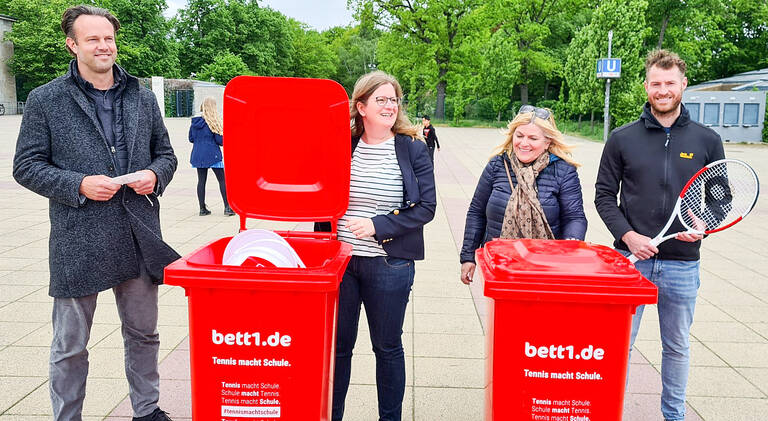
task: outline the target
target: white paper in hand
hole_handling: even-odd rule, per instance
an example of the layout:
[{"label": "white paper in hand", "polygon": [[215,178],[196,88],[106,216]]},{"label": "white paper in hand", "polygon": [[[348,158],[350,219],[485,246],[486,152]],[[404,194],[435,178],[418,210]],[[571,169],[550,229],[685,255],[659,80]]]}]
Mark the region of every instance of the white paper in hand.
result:
[{"label": "white paper in hand", "polygon": [[144,177],[141,173],[135,172],[115,177],[110,179],[110,182],[117,184],[128,184],[140,180]]},{"label": "white paper in hand", "polygon": [[131,173],[122,175],[118,177],[113,177],[108,180],[116,184],[127,184],[135,182],[133,181],[138,181],[145,177],[141,174],[136,172]]}]

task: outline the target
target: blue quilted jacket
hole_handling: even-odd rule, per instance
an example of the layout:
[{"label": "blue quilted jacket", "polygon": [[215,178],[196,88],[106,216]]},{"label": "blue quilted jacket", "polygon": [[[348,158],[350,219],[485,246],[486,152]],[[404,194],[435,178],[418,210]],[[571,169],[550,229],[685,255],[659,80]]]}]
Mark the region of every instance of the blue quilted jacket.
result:
[{"label": "blue quilted jacket", "polygon": [[[564,239],[573,238],[583,240],[587,229],[587,221],[584,214],[581,188],[576,168],[551,153],[550,163],[537,177],[538,197],[548,222],[556,239]],[[463,244],[460,256],[461,262],[475,262],[474,251],[491,239],[499,237],[501,230],[504,213],[512,191],[509,184],[502,159],[509,160],[505,155],[492,157],[480,178],[468,210],[466,219]],[[510,175],[516,185],[515,175],[510,165]]]}]

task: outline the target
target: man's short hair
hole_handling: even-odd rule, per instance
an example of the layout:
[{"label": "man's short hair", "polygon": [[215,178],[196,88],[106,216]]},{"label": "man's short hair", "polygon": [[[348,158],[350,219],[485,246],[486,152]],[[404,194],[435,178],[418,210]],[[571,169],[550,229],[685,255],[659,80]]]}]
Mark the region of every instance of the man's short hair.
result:
[{"label": "man's short hair", "polygon": [[423,115],[422,118],[427,120],[430,121],[431,121],[430,117],[427,115]]},{"label": "man's short hair", "polygon": [[672,68],[673,66],[677,66],[683,76],[685,76],[687,66],[684,60],[683,60],[675,53],[663,49],[659,49],[650,51],[646,58],[645,64],[646,76],[653,66],[655,66],[665,70]]},{"label": "man's short hair", "polygon": [[[73,27],[77,18],[83,15],[87,15],[100,16],[106,18],[112,25],[116,34],[120,27],[120,23],[118,19],[107,10],[103,8],[85,5],[79,5],[68,8],[62,15],[61,28],[65,35],[70,38],[75,39],[75,36]],[[67,46],[67,49],[72,56],[75,56],[74,52]]]}]

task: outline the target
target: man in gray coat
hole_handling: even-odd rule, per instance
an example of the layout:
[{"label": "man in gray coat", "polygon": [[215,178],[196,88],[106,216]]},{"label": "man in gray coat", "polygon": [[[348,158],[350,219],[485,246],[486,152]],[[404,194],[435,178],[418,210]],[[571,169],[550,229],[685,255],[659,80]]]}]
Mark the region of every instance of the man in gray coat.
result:
[{"label": "man in gray coat", "polygon": [[[49,245],[50,283],[49,293],[53,298],[53,340],[50,357],[50,392],[55,420],[80,420],[88,371],[88,342],[99,292],[112,288],[122,324],[125,352],[125,368],[135,420],[162,421],[171,419],[158,406],[159,392],[157,315],[158,285],[162,280],[164,266],[180,256],[161,240],[158,198],[172,179],[177,163],[156,99],[152,93],[114,62],[117,54],[115,34],[121,24],[106,10],[88,6],[68,8],[61,19],[67,47],[74,57],[66,74],[29,93],[17,143],[13,172],[15,179],[23,186],[49,199],[49,213],[51,229]],[[112,179],[125,174],[129,181]]]}]

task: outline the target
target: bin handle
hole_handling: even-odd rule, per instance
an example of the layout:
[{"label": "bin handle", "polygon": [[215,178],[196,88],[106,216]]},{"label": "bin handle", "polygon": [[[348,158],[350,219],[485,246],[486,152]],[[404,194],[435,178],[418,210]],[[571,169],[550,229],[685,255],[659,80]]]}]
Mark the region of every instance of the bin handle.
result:
[{"label": "bin handle", "polygon": [[[293,231],[274,231],[283,237],[304,238],[324,239],[333,240],[337,239],[337,220],[331,220],[331,232],[315,232]],[[240,215],[240,227],[238,232],[247,231],[246,224],[247,217]]]},{"label": "bin handle", "polygon": [[315,232],[293,231],[274,231],[283,237],[288,238],[302,238],[317,239],[321,239],[336,240],[337,236],[335,232]]}]

